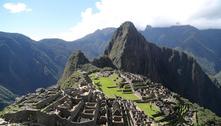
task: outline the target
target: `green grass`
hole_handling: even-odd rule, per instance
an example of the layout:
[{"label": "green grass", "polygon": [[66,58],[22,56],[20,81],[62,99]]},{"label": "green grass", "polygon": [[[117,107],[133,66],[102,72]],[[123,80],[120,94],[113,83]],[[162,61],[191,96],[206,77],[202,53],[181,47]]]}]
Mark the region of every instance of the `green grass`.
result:
[{"label": "green grass", "polygon": [[59,85],[61,86],[59,87],[63,89],[68,88],[77,88],[80,83],[80,81],[84,79],[84,78],[81,72],[77,71],[76,71],[71,75],[69,76],[71,77],[69,77],[64,80],[60,80]]},{"label": "green grass", "polygon": [[115,96],[119,96],[125,99],[132,100],[139,100],[137,96],[135,96],[132,92],[130,93],[123,93],[122,90],[124,89],[120,89],[116,87],[118,85],[116,84],[117,80],[116,82],[111,78],[115,78],[113,77],[101,77],[97,80],[94,80],[94,83],[101,83],[97,85],[96,84],[97,88],[101,88],[105,95],[110,98],[115,98]]},{"label": "green grass", "polygon": [[139,108],[144,111],[144,113],[150,117],[153,117],[153,115],[160,111],[159,108],[157,108],[154,104],[148,103],[136,103]]},{"label": "green grass", "polygon": [[[221,122],[221,117],[220,117],[216,115],[211,111],[205,108],[201,107],[196,104],[193,104],[193,106],[197,112],[197,119],[195,118],[194,122],[194,126],[201,126],[205,125],[206,122],[211,121],[217,122]],[[198,120],[198,123],[195,121]]]},{"label": "green grass", "polygon": [[[119,96],[125,99],[134,101],[135,100],[139,100],[139,99],[132,91],[128,93],[124,93],[121,91],[125,89],[123,88],[118,88],[117,84],[119,84],[122,80],[123,79],[117,76],[119,75],[115,74],[114,74],[108,77],[100,77],[96,79],[95,78],[95,74],[91,74],[90,76],[92,80],[95,84],[98,90],[99,88],[107,97],[111,98],[115,98],[115,96]],[[150,117],[153,117],[153,115],[160,111],[154,104],[148,103],[136,103],[136,104],[144,113]]]}]

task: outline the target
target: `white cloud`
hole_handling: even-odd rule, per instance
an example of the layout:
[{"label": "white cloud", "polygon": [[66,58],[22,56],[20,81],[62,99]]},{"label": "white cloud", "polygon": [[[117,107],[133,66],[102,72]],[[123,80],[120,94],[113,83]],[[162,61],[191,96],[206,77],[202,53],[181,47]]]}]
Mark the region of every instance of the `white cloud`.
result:
[{"label": "white cloud", "polygon": [[10,11],[10,13],[16,13],[23,12],[27,12],[31,11],[31,9],[27,7],[27,5],[23,3],[5,3],[3,6],[4,8]]},{"label": "white cloud", "polygon": [[190,24],[196,26],[200,28],[217,27],[221,27],[221,0],[101,0],[96,3],[97,12],[93,12],[93,9],[89,8],[82,12],[81,17],[81,21],[71,28],[66,32],[58,35],[59,37],[67,40],[73,40],[81,37],[96,30],[97,29],[101,29],[107,27],[118,27],[122,23],[127,20],[131,21],[135,24],[138,29],[144,29],[147,24],[154,26],[167,26],[174,25],[178,22],[181,24]]}]

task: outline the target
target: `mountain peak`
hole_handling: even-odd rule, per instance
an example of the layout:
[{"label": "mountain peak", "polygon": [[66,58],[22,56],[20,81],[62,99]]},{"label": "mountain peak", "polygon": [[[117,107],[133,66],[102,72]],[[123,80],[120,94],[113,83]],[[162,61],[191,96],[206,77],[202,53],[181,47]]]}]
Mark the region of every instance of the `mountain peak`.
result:
[{"label": "mountain peak", "polygon": [[150,25],[146,25],[144,32],[145,31],[151,29],[153,27]]},{"label": "mountain peak", "polygon": [[118,31],[117,29],[118,33],[125,33],[126,36],[128,33],[135,34],[133,33],[138,33],[138,32],[135,26],[132,22],[128,21],[127,21],[123,23],[122,23],[118,29]]},{"label": "mountain peak", "polygon": [[80,57],[85,58],[86,58],[84,54],[81,50],[78,50],[77,52],[73,54],[74,56],[80,58]]},{"label": "mountain peak", "polygon": [[117,68],[120,68],[121,66],[121,55],[125,54],[136,51],[135,52],[139,51],[139,49],[144,47],[145,44],[147,44],[145,39],[137,30],[132,22],[126,21],[128,22],[125,22],[117,29],[112,38],[109,44],[109,45],[105,51],[105,55],[107,55],[112,61],[113,59],[113,64],[116,65]]},{"label": "mountain peak", "polygon": [[80,51],[76,51],[78,52],[72,54],[72,55],[69,59],[67,63],[63,74],[62,79],[64,79],[68,77],[75,71],[81,67],[83,65],[89,63],[89,60],[85,57],[84,53],[79,50]]},{"label": "mountain peak", "polygon": [[120,27],[121,29],[121,27],[125,29],[136,29],[133,23],[129,21],[125,21],[127,22],[122,23]]},{"label": "mountain peak", "polygon": [[69,60],[70,66],[71,64],[71,69],[73,69],[73,70],[78,68],[80,65],[85,65],[83,64],[89,63],[89,61],[84,54],[84,53],[79,50],[71,56]]}]

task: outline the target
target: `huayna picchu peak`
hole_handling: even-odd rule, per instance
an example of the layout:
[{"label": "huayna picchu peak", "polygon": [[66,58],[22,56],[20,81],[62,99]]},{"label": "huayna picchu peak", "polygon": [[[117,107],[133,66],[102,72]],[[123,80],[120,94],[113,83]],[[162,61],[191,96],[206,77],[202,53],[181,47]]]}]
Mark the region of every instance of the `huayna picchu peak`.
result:
[{"label": "huayna picchu peak", "polygon": [[63,74],[55,86],[47,88],[39,88],[34,93],[30,93],[21,97],[16,98],[15,102],[4,109],[0,114],[1,119],[0,123],[4,125],[12,124],[13,125],[18,125],[55,126],[145,126],[174,126],[213,125],[217,126],[221,125],[221,118],[216,115],[221,115],[221,91],[209,78],[202,70],[195,59],[183,52],[168,48],[163,47],[159,47],[152,43],[148,42],[136,28],[132,22],[127,21],[120,26],[114,33],[104,53],[104,55],[90,62],[83,52],[79,51],[72,54],[66,64]]}]

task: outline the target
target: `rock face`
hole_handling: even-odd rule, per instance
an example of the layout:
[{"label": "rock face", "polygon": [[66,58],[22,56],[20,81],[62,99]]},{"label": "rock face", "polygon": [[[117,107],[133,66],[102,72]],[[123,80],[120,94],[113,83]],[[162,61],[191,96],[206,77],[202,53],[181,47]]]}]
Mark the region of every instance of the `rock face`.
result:
[{"label": "rock face", "polygon": [[147,26],[147,27],[144,31],[140,31],[146,39],[147,40],[161,46],[167,46],[165,47],[175,48],[186,52],[193,56],[197,61],[200,65],[203,70],[209,74],[213,75],[217,73],[221,70],[221,53],[220,49],[221,45],[220,40],[221,42],[221,31],[220,29],[216,29],[200,30],[190,25],[175,25],[177,26],[163,27],[153,27]]},{"label": "rock face", "polygon": [[113,66],[113,64],[109,57],[105,56],[101,57],[97,59],[95,59],[90,63],[93,65],[97,67],[102,68],[107,67],[116,68],[114,64]]},{"label": "rock face", "polygon": [[89,63],[89,61],[81,51],[79,51],[77,52],[72,54],[72,55],[69,59],[64,70],[64,72],[62,78],[62,79],[66,79],[67,78],[75,71],[83,65]]},{"label": "rock face", "polygon": [[173,91],[189,99],[194,102],[196,102],[201,105],[212,110],[217,114],[221,115],[221,89],[216,87],[208,77],[202,70],[196,61],[191,57],[182,52],[180,52],[167,48],[161,48],[151,43],[147,42],[143,36],[137,31],[134,25],[130,22],[125,22],[120,26],[114,34],[111,41],[109,45],[105,51],[105,55],[109,57],[117,68],[128,72],[140,74],[150,77],[154,81],[161,82],[167,87]]}]

